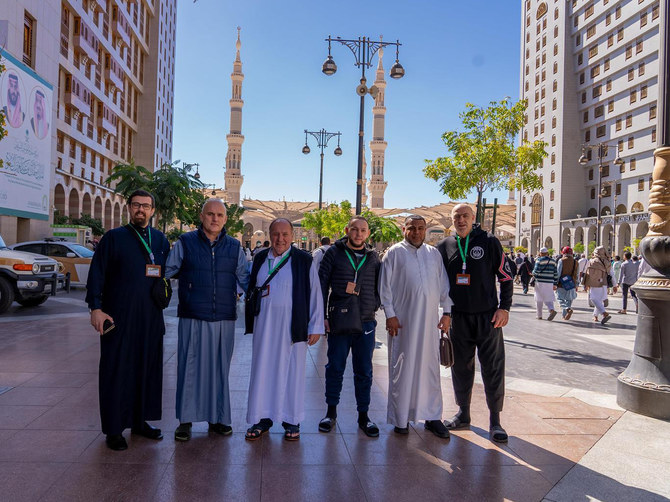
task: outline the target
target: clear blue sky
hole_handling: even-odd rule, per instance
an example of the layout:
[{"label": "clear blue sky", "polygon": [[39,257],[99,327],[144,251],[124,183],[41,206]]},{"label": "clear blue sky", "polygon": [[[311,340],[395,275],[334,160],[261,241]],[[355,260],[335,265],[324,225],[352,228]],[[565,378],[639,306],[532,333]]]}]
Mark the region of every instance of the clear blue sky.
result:
[{"label": "clear blue sky", "polygon": [[[236,26],[242,27],[243,111],[242,196],[260,199],[318,200],[319,158],[314,139],[310,143],[312,154],[303,155],[304,129],[342,131],[342,157],[333,156],[334,141],[328,146],[324,163],[324,201],[355,200],[359,100],[354,91],[360,77],[351,52],[345,46],[335,45],[332,53],[339,70],[329,78],[320,71],[327,54],[327,35],[349,38],[383,35],[385,40],[401,40],[400,59],[407,75],[398,81],[387,77],[394,60],[394,51],[387,50],[383,60],[387,74],[385,138],[387,142],[385,207],[411,207],[448,201],[435,182],[423,176],[424,160],[448,154],[440,138],[444,131],[459,128],[458,115],[467,101],[481,105],[508,96],[518,100],[519,82],[520,1],[516,0],[458,1],[451,0],[368,2],[300,2],[293,0],[197,0],[178,1],[173,159],[199,164],[203,182],[222,187],[229,126],[230,75],[235,54]],[[365,138],[368,163],[371,132],[372,99],[367,96]],[[374,79],[374,71],[367,74],[369,86]],[[506,192],[494,194],[506,202]]]}]

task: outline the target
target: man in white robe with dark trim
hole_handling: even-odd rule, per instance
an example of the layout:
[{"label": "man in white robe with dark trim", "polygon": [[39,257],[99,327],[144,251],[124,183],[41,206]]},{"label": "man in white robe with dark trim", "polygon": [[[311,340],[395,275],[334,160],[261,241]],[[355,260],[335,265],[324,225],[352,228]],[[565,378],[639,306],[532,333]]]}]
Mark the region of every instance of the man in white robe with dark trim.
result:
[{"label": "man in white robe with dark trim", "polygon": [[[449,438],[449,433],[442,421],[443,406],[440,377],[439,342],[439,330],[448,331],[452,301],[449,296],[449,283],[441,256],[437,249],[424,243],[426,231],[426,219],[417,215],[411,215],[406,218],[403,228],[405,239],[388,250],[382,261],[380,277],[380,298],[385,312],[389,351],[389,384],[387,421],[395,426],[394,431],[399,434],[409,434],[409,422],[425,421],[424,427],[438,437]],[[439,316],[438,306],[443,308],[444,315]]]},{"label": "man in white robe with dark trim", "polygon": [[[323,300],[317,269],[310,254],[291,245],[293,237],[293,227],[290,221],[280,218],[272,222],[269,229],[271,248],[255,253],[247,296],[246,313],[246,333],[253,333],[251,373],[248,401],[247,422],[253,424],[247,431],[245,438],[250,441],[257,440],[272,427],[274,421],[280,421],[285,431],[284,439],[294,441],[300,438],[300,423],[304,418],[304,405],[307,347],[316,343],[325,332]],[[260,311],[256,311],[254,297],[259,297]],[[268,277],[273,273],[270,281],[266,284]]]}]

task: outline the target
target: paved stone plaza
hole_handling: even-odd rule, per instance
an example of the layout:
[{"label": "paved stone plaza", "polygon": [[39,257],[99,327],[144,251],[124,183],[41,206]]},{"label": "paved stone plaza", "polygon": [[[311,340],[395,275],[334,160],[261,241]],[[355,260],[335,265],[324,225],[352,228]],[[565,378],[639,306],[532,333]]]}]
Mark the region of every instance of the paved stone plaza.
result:
[{"label": "paved stone plaza", "polygon": [[[634,338],[635,315],[615,316],[607,327],[593,325],[582,294],[571,323],[536,321],[531,295],[523,297],[517,289],[509,327],[505,329],[508,355],[508,390],[502,419],[510,437],[509,445],[499,446],[488,441],[488,416],[480,383],[475,388],[472,431],[456,431],[447,442],[425,432],[422,424],[414,424],[408,436],[397,436],[386,423],[387,358],[383,327],[378,328],[379,347],[375,354],[375,379],[370,416],[381,426],[380,438],[367,438],[357,428],[351,369],[347,371],[336,432],[318,433],[317,424],[324,414],[324,371],[326,342],[322,340],[308,351],[306,415],[299,442],[285,442],[279,425],[257,443],[244,441],[247,390],[251,357],[251,340],[239,324],[230,379],[234,433],[230,438],[207,433],[206,424],[194,424],[193,440],[185,444],[173,441],[176,374],[176,302],[166,312],[163,420],[157,424],[166,436],[158,442],[127,434],[129,450],[117,453],[107,449],[99,425],[97,379],[99,346],[80,292],[51,298],[44,306],[30,310],[13,307],[0,322],[0,499],[10,501],[174,500],[369,501],[513,500],[517,501],[632,500],[658,501],[670,498],[670,424],[626,412],[615,406],[616,376],[627,365]],[[444,418],[455,410],[449,372],[443,370]],[[611,311],[618,310],[621,299],[615,297]]]}]

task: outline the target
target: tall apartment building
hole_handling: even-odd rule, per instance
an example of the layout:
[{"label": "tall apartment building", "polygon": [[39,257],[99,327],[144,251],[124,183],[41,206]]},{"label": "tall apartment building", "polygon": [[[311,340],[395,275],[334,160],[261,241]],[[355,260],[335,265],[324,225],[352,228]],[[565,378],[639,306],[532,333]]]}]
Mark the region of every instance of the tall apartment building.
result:
[{"label": "tall apartment building", "polygon": [[[654,161],[653,154],[656,144],[656,114],[659,66],[659,2],[652,0],[523,0],[520,96],[528,101],[527,120],[522,133],[525,139],[546,141],[548,155],[540,171],[544,186],[543,190],[520,194],[517,203],[517,242],[536,254],[541,246],[557,249],[563,246],[596,241],[599,195],[601,220],[600,243],[619,255],[635,239],[646,235],[648,228],[648,198]],[[582,153],[587,158],[586,166],[578,162]],[[621,166],[613,162],[618,156],[624,161]],[[599,151],[602,155],[602,169],[599,169]]]},{"label": "tall apartment building", "polygon": [[[176,0],[3,0],[0,10],[0,22],[7,19],[6,50],[53,85],[50,122],[53,145],[51,160],[51,213],[77,217],[85,213],[101,219],[105,228],[110,229],[126,221],[127,214],[124,200],[103,183],[115,164],[133,162],[152,170],[171,160],[175,60]],[[14,241],[45,236],[47,232],[42,223],[22,232],[20,221]],[[10,228],[12,223],[4,220],[4,226]]]}]

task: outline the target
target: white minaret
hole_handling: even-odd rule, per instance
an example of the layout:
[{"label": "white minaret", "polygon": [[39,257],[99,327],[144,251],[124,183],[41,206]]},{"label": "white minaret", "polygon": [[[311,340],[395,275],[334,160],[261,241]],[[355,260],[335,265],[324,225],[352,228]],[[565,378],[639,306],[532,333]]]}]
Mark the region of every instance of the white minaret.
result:
[{"label": "white minaret", "polygon": [[386,109],[384,103],[385,89],[386,85],[382,60],[383,58],[383,48],[379,49],[378,63],[374,85],[378,88],[378,93],[375,99],[375,104],[373,107],[373,136],[370,142],[371,158],[371,176],[368,186],[370,194],[370,208],[384,208],[384,193],[388,184],[384,179],[384,162],[385,150],[388,144],[384,140],[384,126]]},{"label": "white minaret", "polygon": [[240,189],[243,182],[243,177],[241,174],[241,148],[245,138],[242,134],[242,108],[244,103],[242,99],[242,85],[244,77],[242,70],[242,65],[240,57],[240,49],[241,45],[240,36],[240,27],[237,27],[238,35],[236,43],[236,55],[231,76],[232,84],[232,97],[230,100],[230,132],[226,137],[228,145],[228,149],[226,157],[225,187],[226,195],[226,203],[240,205]]}]

